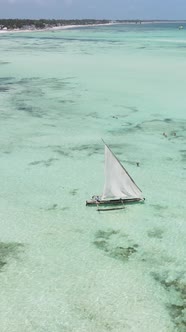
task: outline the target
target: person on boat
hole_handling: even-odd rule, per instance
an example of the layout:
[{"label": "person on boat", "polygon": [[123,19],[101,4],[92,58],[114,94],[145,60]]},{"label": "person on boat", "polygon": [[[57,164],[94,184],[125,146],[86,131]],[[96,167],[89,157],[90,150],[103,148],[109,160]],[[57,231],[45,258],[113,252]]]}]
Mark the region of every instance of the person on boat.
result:
[{"label": "person on boat", "polygon": [[167,137],[167,135],[164,131],[163,136],[166,137]]},{"label": "person on boat", "polygon": [[98,195],[94,195],[93,197],[92,195],[92,199],[96,201],[96,202],[100,202],[100,197]]},{"label": "person on boat", "polygon": [[100,201],[100,197],[98,196],[96,196],[95,199],[99,204]]}]

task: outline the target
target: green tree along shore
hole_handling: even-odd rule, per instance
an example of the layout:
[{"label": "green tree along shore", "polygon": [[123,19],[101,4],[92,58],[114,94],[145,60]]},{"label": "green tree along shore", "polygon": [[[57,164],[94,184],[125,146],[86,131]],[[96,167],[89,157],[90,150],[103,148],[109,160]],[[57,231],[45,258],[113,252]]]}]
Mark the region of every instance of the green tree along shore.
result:
[{"label": "green tree along shore", "polygon": [[6,28],[9,29],[24,29],[31,28],[40,29],[44,29],[49,27],[53,27],[71,25],[80,25],[99,24],[103,24],[111,22],[108,20],[93,20],[89,19],[85,20],[57,20],[51,19],[53,20],[41,19],[37,20],[27,19],[0,19],[0,29]]},{"label": "green tree along shore", "polygon": [[140,21],[138,20],[128,20],[123,21],[119,20],[115,21],[103,19],[103,20],[88,19],[84,19],[80,20],[79,19],[75,20],[67,20],[59,19],[55,20],[55,19],[50,20],[46,19],[40,19],[36,20],[28,19],[0,19],[0,30],[6,29],[10,30],[19,29],[42,29],[60,26],[75,25],[87,25],[102,24],[113,23],[111,22],[120,23],[124,22],[127,23],[140,23]]}]

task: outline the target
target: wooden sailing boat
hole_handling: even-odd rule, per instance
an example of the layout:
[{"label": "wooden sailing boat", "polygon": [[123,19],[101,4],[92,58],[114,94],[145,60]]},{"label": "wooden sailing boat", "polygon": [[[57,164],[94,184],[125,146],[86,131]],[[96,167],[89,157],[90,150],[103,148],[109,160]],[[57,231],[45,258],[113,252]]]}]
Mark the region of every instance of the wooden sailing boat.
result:
[{"label": "wooden sailing boat", "polygon": [[97,205],[102,204],[106,205],[108,204],[112,205],[119,204],[144,201],[144,199],[141,191],[134,181],[120,162],[108,146],[104,142],[105,146],[105,182],[102,196],[93,196],[91,200],[86,201],[86,205]]}]

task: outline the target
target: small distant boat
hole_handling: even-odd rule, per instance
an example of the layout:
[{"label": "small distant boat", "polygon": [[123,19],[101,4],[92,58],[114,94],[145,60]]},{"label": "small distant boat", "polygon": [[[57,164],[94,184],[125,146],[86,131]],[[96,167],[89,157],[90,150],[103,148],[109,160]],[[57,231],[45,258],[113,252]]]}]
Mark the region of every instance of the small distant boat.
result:
[{"label": "small distant boat", "polygon": [[177,28],[179,28],[179,30],[184,29],[184,27],[185,26],[181,25]]},{"label": "small distant boat", "polygon": [[[105,147],[105,182],[102,196],[93,196],[91,200],[86,201],[86,205],[95,205],[99,206],[100,204],[107,205],[112,205],[144,201],[142,192],[128,173],[121,163],[108,146],[104,141]],[[98,211],[103,211],[103,209],[98,209]],[[115,208],[111,208],[107,210],[112,210]]]}]

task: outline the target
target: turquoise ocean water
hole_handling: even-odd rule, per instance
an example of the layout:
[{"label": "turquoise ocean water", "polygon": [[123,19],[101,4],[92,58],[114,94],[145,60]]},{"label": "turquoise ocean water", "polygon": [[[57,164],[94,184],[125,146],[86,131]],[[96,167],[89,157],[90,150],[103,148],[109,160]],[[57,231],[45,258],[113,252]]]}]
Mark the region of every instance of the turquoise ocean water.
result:
[{"label": "turquoise ocean water", "polygon": [[[186,28],[179,31],[176,24],[120,25],[93,27],[56,31],[4,34],[0,35],[0,207],[0,327],[1,332],[161,332],[186,332],[186,263],[185,259],[186,215],[185,201],[186,153]],[[95,194],[101,194],[104,181],[104,148],[101,137],[107,142],[142,190],[146,199],[145,204],[128,205],[125,210],[98,213],[95,208],[85,207],[85,201]]]}]

